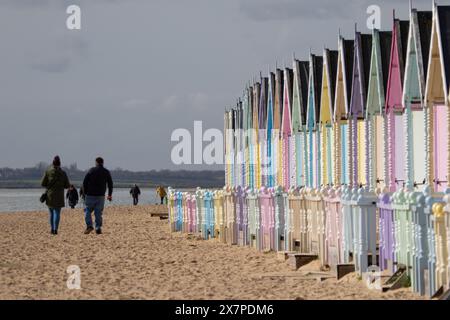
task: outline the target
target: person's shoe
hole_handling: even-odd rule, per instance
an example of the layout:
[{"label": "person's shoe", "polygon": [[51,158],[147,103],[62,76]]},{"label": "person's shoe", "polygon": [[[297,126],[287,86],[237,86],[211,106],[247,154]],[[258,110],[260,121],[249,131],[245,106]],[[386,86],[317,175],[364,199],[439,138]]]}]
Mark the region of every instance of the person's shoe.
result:
[{"label": "person's shoe", "polygon": [[97,229],[96,232],[96,234],[102,234],[102,230],[101,229]]},{"label": "person's shoe", "polygon": [[58,233],[57,229],[56,231],[55,229],[53,232],[54,235],[57,235]]},{"label": "person's shoe", "polygon": [[89,234],[94,230],[93,227],[87,227],[87,228],[84,233],[85,234]]},{"label": "person's shoe", "polygon": [[51,230],[51,234],[53,235],[54,234],[54,230]]}]

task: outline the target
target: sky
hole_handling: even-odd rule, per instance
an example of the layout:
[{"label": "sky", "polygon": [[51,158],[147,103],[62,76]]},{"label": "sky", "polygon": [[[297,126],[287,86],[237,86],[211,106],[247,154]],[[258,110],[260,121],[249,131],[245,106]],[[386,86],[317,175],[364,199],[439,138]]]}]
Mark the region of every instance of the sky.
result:
[{"label": "sky", "polygon": [[[176,143],[170,140],[174,129],[183,128],[193,132],[195,120],[203,121],[203,129],[216,128],[223,130],[223,112],[233,106],[247,82],[277,66],[291,66],[293,54],[297,59],[307,59],[309,51],[321,55],[324,47],[336,49],[339,28],[344,37],[352,39],[356,22],[361,32],[371,32],[366,28],[367,7],[373,4],[381,6],[382,30],[391,30],[393,8],[399,18],[408,19],[408,0],[312,0],[53,0],[0,0],[0,167],[30,167],[41,161],[50,162],[55,154],[60,155],[64,164],[77,163],[79,168],[85,169],[91,166],[96,156],[103,156],[107,167],[133,170],[170,169],[221,169],[222,166],[193,165],[175,166],[171,160],[171,151]],[[81,9],[81,30],[68,30],[66,7],[77,4]],[[412,2],[417,9],[431,10],[432,1],[416,1]]]}]

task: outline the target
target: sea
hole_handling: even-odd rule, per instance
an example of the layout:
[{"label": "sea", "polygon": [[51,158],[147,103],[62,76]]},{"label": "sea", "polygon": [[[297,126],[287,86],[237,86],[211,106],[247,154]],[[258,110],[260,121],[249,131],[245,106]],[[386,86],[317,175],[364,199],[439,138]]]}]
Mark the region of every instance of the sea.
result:
[{"label": "sea", "polygon": [[[0,189],[0,212],[34,211],[48,210],[47,209],[46,205],[41,203],[39,199],[44,189]],[[106,201],[106,206],[115,205],[132,205],[132,198],[128,189],[115,188],[113,194],[113,202]],[[147,189],[141,188],[141,194],[139,200],[139,205],[147,205],[160,203],[160,199],[157,196],[155,189]],[[192,191],[192,189],[183,189],[180,191]],[[79,203],[77,207],[81,208],[83,204]]]}]

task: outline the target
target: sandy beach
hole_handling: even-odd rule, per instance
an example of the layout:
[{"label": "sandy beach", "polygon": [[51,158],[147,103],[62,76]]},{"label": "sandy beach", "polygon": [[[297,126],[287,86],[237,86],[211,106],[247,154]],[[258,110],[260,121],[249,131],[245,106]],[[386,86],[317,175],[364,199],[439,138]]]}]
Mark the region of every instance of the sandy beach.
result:
[{"label": "sandy beach", "polygon": [[[251,248],[233,247],[213,241],[203,241],[192,235],[170,234],[167,220],[151,217],[150,213],[167,211],[165,206],[142,206],[136,207],[108,207],[104,214],[103,235],[83,235],[85,226],[81,209],[72,210],[64,209],[62,214],[59,235],[50,236],[47,212],[0,213],[0,299],[221,299],[422,299],[418,295],[411,293],[408,288],[386,293],[370,290],[353,273],[340,280],[330,279],[322,281],[306,275],[308,270],[318,271],[318,264],[313,262],[297,271],[292,271],[286,262],[280,260],[276,253],[260,253]],[[68,290],[66,283],[68,276],[66,270],[69,265],[78,265],[81,271],[81,290]]]}]

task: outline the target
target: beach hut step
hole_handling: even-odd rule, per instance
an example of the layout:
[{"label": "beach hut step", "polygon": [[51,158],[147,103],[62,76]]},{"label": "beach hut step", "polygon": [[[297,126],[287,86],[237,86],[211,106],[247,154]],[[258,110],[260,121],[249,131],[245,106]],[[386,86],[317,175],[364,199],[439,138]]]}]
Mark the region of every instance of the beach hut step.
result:
[{"label": "beach hut step", "polygon": [[404,266],[400,266],[396,272],[386,281],[382,287],[382,291],[385,292],[389,290],[394,290],[402,287],[406,287],[408,284],[408,278],[407,274],[406,269]]},{"label": "beach hut step", "polygon": [[293,270],[297,270],[301,267],[317,259],[319,257],[315,254],[299,253],[290,253],[287,260],[289,265]]},{"label": "beach hut step", "polygon": [[152,212],[151,215],[151,217],[167,217],[168,219],[168,213],[160,213]]},{"label": "beach hut step", "polygon": [[339,280],[349,273],[355,272],[355,265],[353,264],[338,264],[336,267],[336,276],[337,280]]}]

